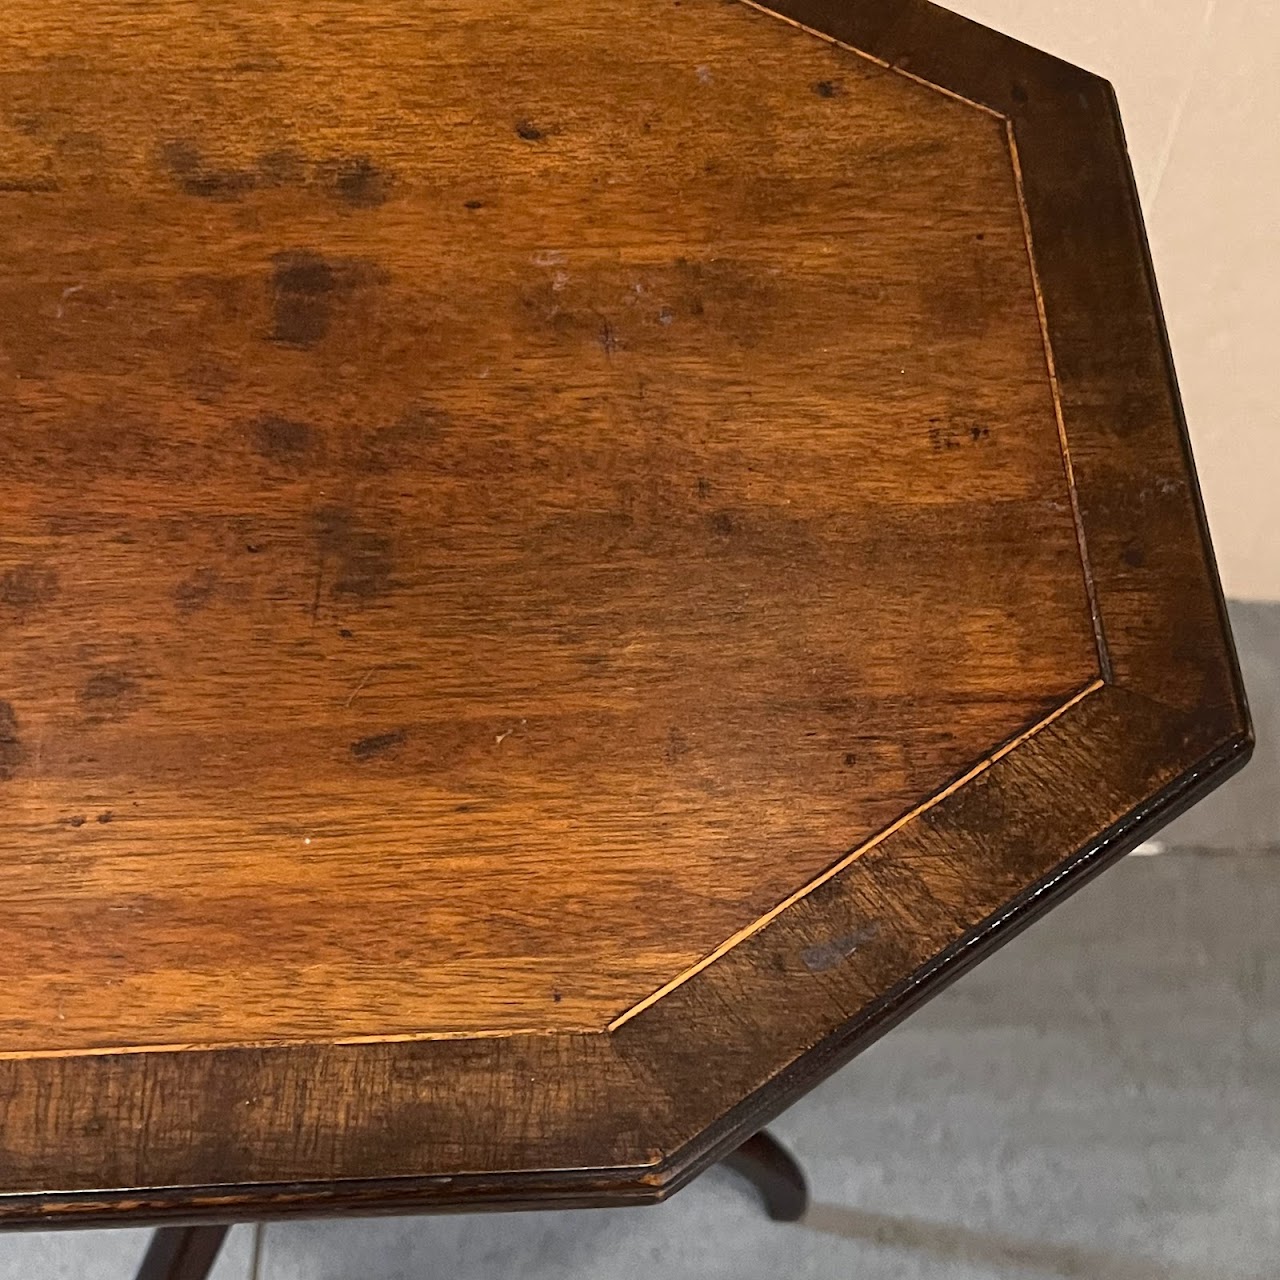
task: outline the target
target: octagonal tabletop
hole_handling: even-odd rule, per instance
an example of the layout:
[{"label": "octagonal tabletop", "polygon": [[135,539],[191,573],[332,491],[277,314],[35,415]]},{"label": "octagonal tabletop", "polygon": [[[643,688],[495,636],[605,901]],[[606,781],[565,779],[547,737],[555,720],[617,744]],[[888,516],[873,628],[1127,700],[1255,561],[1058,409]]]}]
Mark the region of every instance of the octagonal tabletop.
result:
[{"label": "octagonal tabletop", "polygon": [[0,954],[0,1217],[53,1222],[381,1207],[661,1199],[958,971],[1241,762],[1249,737],[1113,101],[1104,82],[921,2],[788,0],[775,11],[717,0],[226,3],[13,2],[0,37]]}]

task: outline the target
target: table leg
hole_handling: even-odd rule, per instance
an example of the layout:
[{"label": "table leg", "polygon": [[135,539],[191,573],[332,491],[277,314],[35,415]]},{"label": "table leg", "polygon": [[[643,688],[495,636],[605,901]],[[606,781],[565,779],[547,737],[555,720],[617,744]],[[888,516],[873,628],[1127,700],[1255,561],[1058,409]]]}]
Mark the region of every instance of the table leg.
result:
[{"label": "table leg", "polygon": [[800,1220],[808,1206],[808,1188],[802,1169],[789,1151],[766,1130],[749,1139],[723,1161],[726,1165],[751,1182],[762,1195],[768,1216],[775,1221],[790,1222]]},{"label": "table leg", "polygon": [[156,1230],[135,1280],[205,1280],[212,1268],[229,1227],[224,1224],[180,1227],[165,1227]]}]

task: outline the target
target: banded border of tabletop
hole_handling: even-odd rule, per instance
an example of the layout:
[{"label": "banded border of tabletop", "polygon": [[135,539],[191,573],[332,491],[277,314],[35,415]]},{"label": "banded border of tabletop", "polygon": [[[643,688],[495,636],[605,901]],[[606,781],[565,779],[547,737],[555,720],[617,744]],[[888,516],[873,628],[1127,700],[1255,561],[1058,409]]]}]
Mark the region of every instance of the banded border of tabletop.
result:
[{"label": "banded border of tabletop", "polygon": [[[607,1033],[19,1059],[0,1062],[0,1223],[13,1227],[564,1204],[620,1204],[662,1200],[973,964],[1246,763],[1253,739],[1207,532],[1114,95],[1105,81],[921,0],[778,0],[772,12],[1005,117],[1020,166],[1023,195],[1109,671],[1051,721],[708,965]],[[838,939],[857,939],[851,954],[828,967],[805,962]]]}]

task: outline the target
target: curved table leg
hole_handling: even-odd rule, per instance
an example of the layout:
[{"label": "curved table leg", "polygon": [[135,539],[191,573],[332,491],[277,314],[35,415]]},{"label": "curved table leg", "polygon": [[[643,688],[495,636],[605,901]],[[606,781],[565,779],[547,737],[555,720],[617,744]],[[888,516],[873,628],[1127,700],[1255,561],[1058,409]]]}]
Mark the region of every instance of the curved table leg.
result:
[{"label": "curved table leg", "polygon": [[156,1230],[135,1280],[205,1280],[212,1268],[229,1227],[224,1224],[181,1227],[164,1227]]},{"label": "curved table leg", "polygon": [[772,1220],[786,1222],[798,1221],[808,1208],[808,1188],[802,1169],[788,1150],[766,1130],[749,1139],[722,1162],[752,1183],[762,1195],[768,1215]]}]

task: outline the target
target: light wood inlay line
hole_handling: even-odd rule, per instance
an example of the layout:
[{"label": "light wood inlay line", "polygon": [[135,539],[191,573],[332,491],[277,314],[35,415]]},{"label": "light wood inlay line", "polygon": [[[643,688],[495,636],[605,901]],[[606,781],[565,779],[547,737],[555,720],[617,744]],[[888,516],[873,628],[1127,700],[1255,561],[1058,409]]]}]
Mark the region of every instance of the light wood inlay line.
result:
[{"label": "light wood inlay line", "polygon": [[304,24],[287,0],[9,0],[0,39],[0,707],[0,1226],[115,1227],[372,1213],[620,1205],[663,1201],[826,1076],[1247,763],[1253,745],[1115,97],[1106,81],[925,0],[594,0],[325,0]]},{"label": "light wood inlay line", "polygon": [[942,95],[951,98],[1001,121],[1005,127],[1020,211],[1022,217],[1032,284],[1044,342],[1046,362],[1074,522],[1076,527],[1083,573],[1096,640],[1102,677],[1109,684],[1113,678],[1113,668],[1104,631],[1089,554],[1066,430],[1060,388],[1049,330],[1043,292],[1035,259],[1031,221],[1026,202],[1022,167],[1017,145],[1014,121],[1003,113],[915,74],[897,65],[776,12],[752,0],[740,0],[746,5]]},{"label": "light wood inlay line", "polygon": [[[613,1020],[604,1031],[610,1034],[769,924],[791,906],[805,898],[912,821],[960,789],[1104,686],[1106,681],[1096,679],[1040,721],[1005,744],[954,781],[852,851],[827,870],[726,941],[694,965]],[[114,1054],[195,1052],[213,1049],[245,1049],[321,1043],[339,1045],[383,1044],[475,1039],[493,1039],[552,1034],[603,1034],[596,1027],[559,1027],[480,1031],[448,1031],[344,1037],[325,1041],[317,1038],[274,1039],[240,1042],[185,1043],[42,1051],[0,1051],[0,1061],[101,1056]]]},{"label": "light wood inlay line", "polygon": [[244,1050],[297,1047],[320,1044],[340,1046],[376,1045],[428,1041],[489,1040],[517,1037],[602,1034],[599,1027],[541,1027],[486,1030],[438,1031],[419,1033],[361,1035],[330,1039],[321,1037],[267,1038],[237,1041],[184,1042],[23,1051],[0,1051],[0,1061],[15,1061],[109,1056],[118,1055],[207,1052],[214,1050]]},{"label": "light wood inlay line", "polygon": [[1032,225],[1026,201],[1022,169],[1013,120],[1005,119],[1005,125],[1018,200],[1026,240],[1029,269],[1043,338],[1047,372],[1052,391],[1052,396],[1067,485],[1080,554],[1086,594],[1088,599],[1103,680],[1108,683],[1113,682],[1113,668],[1102,620],[1095,578],[1091,563],[1067,433],[1059,379],[1052,345],[1044,296],[1035,257]]},{"label": "light wood inlay line", "polygon": [[[465,15],[389,1],[377,18],[339,2],[323,32],[279,31],[256,5],[197,20],[95,0],[72,28],[25,0],[11,23],[19,127],[0,135],[5,306],[7,504],[0,555],[0,844],[6,852],[3,941],[14,973],[0,1008],[0,1053],[19,1058],[223,1048],[590,1036],[756,921],[1097,677],[1105,678],[1079,513],[1087,514],[1100,590],[1153,549],[1111,546],[1065,455],[1064,402],[1083,483],[1093,480],[1086,414],[1045,370],[1075,371],[1062,329],[1071,312],[1029,266],[1028,221],[1050,246],[1032,147],[1036,110],[1015,111],[989,73],[942,90],[943,66],[911,52],[911,22],[876,24],[860,6],[829,40],[814,13],[717,4],[581,10],[489,0]],[[177,127],[165,104],[191,97],[208,107]],[[1024,201],[1008,120],[1028,160]],[[1125,622],[1108,596],[1107,618],[1119,646]]]},{"label": "light wood inlay line", "polygon": [[744,4],[832,45],[856,55],[872,63],[942,95],[960,102],[999,120],[1008,120],[1004,114],[988,106],[913,73],[899,65],[876,56],[866,51],[773,10],[755,0],[739,0]]},{"label": "light wood inlay line", "polygon": [[614,1031],[716,961],[767,925],[787,909],[833,878],[909,823],[963,787],[1091,695],[1105,687],[1106,682],[1100,679],[1086,686],[1049,715],[990,755],[945,788],[914,808],[866,842],[849,853],[831,868],[780,903],[776,907],[730,938],[696,964],[609,1023],[608,1031]]}]

